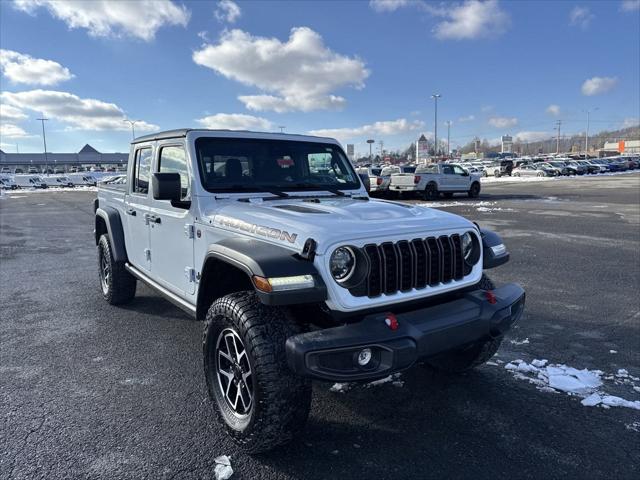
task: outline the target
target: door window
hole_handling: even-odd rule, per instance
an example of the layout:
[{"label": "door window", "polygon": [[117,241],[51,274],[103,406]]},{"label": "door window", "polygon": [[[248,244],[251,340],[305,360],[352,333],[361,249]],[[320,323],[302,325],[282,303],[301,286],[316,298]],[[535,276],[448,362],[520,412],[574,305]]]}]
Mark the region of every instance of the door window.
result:
[{"label": "door window", "polygon": [[132,189],[133,193],[148,195],[151,160],[151,148],[144,148],[136,151],[134,170],[134,180],[132,183]]},{"label": "door window", "polygon": [[454,172],[452,166],[448,165],[444,165],[442,168],[444,174],[450,174],[448,175],[454,174]]},{"label": "door window", "polygon": [[180,175],[181,185],[181,200],[184,201],[190,200],[190,184],[187,164],[186,153],[182,146],[167,146],[161,148],[160,153],[158,169],[160,173],[177,173]]},{"label": "door window", "polygon": [[454,173],[458,175],[466,175],[466,171],[462,168],[460,166],[454,165],[453,168]]}]

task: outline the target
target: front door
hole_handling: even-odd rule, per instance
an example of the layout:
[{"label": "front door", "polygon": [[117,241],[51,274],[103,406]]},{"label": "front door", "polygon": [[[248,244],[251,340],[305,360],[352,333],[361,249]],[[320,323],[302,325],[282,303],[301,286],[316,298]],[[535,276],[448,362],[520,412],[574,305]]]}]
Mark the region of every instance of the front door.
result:
[{"label": "front door", "polygon": [[452,165],[454,174],[452,180],[452,189],[457,190],[464,191],[468,190],[470,177],[468,172],[461,167],[457,165]]},{"label": "front door", "polygon": [[149,146],[136,149],[133,166],[128,183],[128,193],[124,208],[127,227],[126,244],[128,260],[134,266],[148,273],[151,269],[150,234],[150,228],[147,220],[149,205],[150,174],[153,149]]},{"label": "front door", "polygon": [[177,294],[192,295],[195,291],[194,246],[194,238],[193,218],[190,211],[191,190],[190,173],[184,143],[176,144],[175,140],[170,143],[160,143],[157,147],[156,164],[154,171],[163,173],[168,172],[179,173],[182,187],[181,202],[173,205],[167,200],[157,200],[151,199],[150,218],[151,246],[153,258],[153,269],[154,279]]}]

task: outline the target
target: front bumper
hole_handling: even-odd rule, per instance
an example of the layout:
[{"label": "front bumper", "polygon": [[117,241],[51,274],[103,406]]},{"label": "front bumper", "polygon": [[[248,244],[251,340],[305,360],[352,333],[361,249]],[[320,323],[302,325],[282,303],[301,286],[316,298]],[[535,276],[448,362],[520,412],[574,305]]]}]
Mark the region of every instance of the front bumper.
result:
[{"label": "front bumper", "polygon": [[[518,284],[508,284],[494,290],[495,304],[489,301],[486,291],[478,289],[467,293],[462,297],[449,302],[396,315],[397,329],[393,330],[388,326],[389,312],[368,315],[357,323],[294,335],[286,341],[286,350],[289,367],[297,374],[305,377],[337,382],[366,380],[379,378],[409,367],[419,359],[428,357],[484,339],[501,336],[520,318],[524,309],[525,291]],[[358,353],[365,348],[372,350],[372,359],[366,366],[358,366]]]}]

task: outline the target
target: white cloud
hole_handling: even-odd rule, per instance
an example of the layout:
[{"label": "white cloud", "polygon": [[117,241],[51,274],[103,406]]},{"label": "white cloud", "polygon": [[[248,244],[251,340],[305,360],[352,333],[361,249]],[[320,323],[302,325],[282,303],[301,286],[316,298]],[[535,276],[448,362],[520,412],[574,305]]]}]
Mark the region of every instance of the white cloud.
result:
[{"label": "white cloud", "polygon": [[236,3],[231,0],[222,0],[218,2],[214,15],[217,19],[222,22],[233,23],[241,16],[241,9]]},{"label": "white cloud", "polygon": [[410,5],[409,0],[370,0],[369,4],[371,8],[378,12],[389,12],[394,11],[400,8],[405,6]]},{"label": "white cloud", "polygon": [[65,22],[69,28],[82,28],[87,29],[90,35],[98,37],[114,37],[127,36],[136,37],[146,41],[153,40],[157,31],[165,25],[175,25],[186,26],[189,20],[190,14],[189,10],[183,6],[178,6],[169,0],[148,0],[126,1],[96,0],[89,1],[81,0],[14,0],[14,6],[19,10],[33,14],[40,8],[46,8],[51,15]]},{"label": "white cloud", "polygon": [[219,113],[214,115],[210,115],[196,120],[197,123],[206,128],[215,129],[243,130],[266,131],[273,130],[273,123],[265,118],[242,114],[231,114]]},{"label": "white cloud", "polygon": [[13,106],[4,104],[0,104],[0,120],[13,122],[27,119],[29,117],[21,110]]},{"label": "white cloud", "polygon": [[546,112],[547,113],[554,116],[558,116],[560,113],[560,108],[559,106],[555,104],[552,104],[547,107]]},{"label": "white cloud", "polygon": [[623,123],[621,128],[626,128],[639,126],[640,124],[640,118],[638,117],[629,117],[624,119]]},{"label": "white cloud", "polygon": [[458,122],[462,123],[469,122],[475,120],[475,116],[472,114],[458,118]]},{"label": "white cloud", "polygon": [[627,12],[631,11],[640,10],[640,0],[623,0],[621,6],[621,10]]},{"label": "white cloud", "polygon": [[11,81],[15,83],[19,83],[50,86],[70,79],[74,77],[68,69],[55,61],[36,58],[10,50],[0,49],[0,65],[3,75]]},{"label": "white cloud", "polygon": [[[87,130],[126,130],[130,128],[128,124],[124,123],[125,115],[124,111],[115,104],[93,99],[84,99],[67,92],[38,89],[14,93],[10,92],[3,92],[0,96],[2,102],[14,107],[36,111],[52,119],[59,120],[74,129]],[[141,131],[158,130],[158,126],[140,120],[135,127]]]},{"label": "white cloud", "polygon": [[602,94],[607,92],[613,89],[616,85],[618,81],[617,77],[593,77],[590,79],[586,79],[581,88],[582,94],[586,96],[590,96]]},{"label": "white cloud", "polygon": [[521,142],[535,142],[545,140],[551,137],[550,132],[538,131],[521,131],[514,135],[515,139]]},{"label": "white cloud", "polygon": [[361,59],[338,54],[326,47],[321,36],[307,27],[292,28],[288,41],[282,42],[276,38],[257,37],[238,29],[224,32],[218,44],[209,44],[193,53],[193,59],[195,63],[212,69],[225,77],[262,90],[259,95],[244,95],[237,97],[251,110],[272,110],[278,112],[298,110],[307,111],[342,107],[346,101],[343,97],[332,94],[334,90],[346,86],[362,88],[369,73]]},{"label": "white cloud", "polygon": [[391,136],[399,134],[422,129],[426,125],[423,121],[418,120],[410,121],[403,118],[391,121],[381,121],[359,127],[347,128],[323,129],[313,130],[309,132],[312,135],[328,137],[332,137],[340,140],[344,140],[367,136]]},{"label": "white cloud", "polygon": [[577,26],[583,29],[587,29],[592,21],[595,17],[595,15],[593,15],[588,7],[575,6],[570,12],[569,17],[570,22],[568,23],[572,26]]},{"label": "white cloud", "polygon": [[456,40],[477,38],[498,35],[504,33],[509,27],[511,23],[510,16],[500,8],[497,0],[480,1],[476,0],[467,0],[461,5],[455,6],[441,13],[437,8],[431,12],[437,15],[440,13],[448,19],[435,26],[434,33],[438,39],[452,39]]},{"label": "white cloud", "polygon": [[30,135],[20,127],[13,124],[5,123],[0,123],[0,139],[17,138],[25,138],[33,136]]},{"label": "white cloud", "polygon": [[494,127],[503,129],[512,127],[518,125],[518,119],[514,117],[509,118],[507,117],[491,117],[489,120],[489,124]]}]

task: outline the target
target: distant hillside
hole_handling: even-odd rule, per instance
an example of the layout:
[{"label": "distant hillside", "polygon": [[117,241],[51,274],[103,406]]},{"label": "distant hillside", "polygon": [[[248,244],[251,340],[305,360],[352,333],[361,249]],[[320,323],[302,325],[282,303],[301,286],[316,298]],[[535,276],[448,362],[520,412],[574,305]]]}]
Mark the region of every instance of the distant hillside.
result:
[{"label": "distant hillside", "polygon": [[[612,131],[603,131],[589,135],[589,147],[590,151],[596,150],[604,147],[604,142],[611,142],[623,140],[640,140],[640,125]],[[556,153],[556,138],[551,133],[549,138],[544,140],[532,142],[522,142],[514,137],[514,151],[524,154],[537,154],[540,150],[544,153]],[[584,151],[585,140],[584,133],[567,136],[561,135],[559,148],[560,152],[580,151]],[[479,151],[483,152],[500,150],[500,144],[490,144],[486,139],[481,142]],[[463,153],[474,152],[474,142],[470,142],[461,149]]]}]

